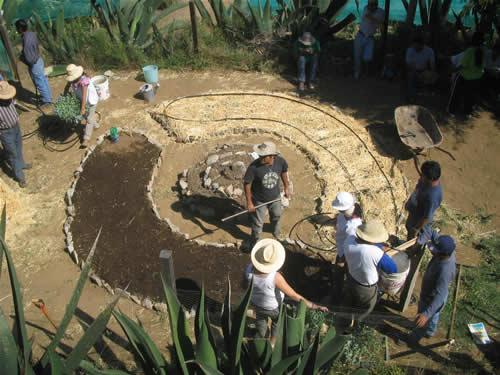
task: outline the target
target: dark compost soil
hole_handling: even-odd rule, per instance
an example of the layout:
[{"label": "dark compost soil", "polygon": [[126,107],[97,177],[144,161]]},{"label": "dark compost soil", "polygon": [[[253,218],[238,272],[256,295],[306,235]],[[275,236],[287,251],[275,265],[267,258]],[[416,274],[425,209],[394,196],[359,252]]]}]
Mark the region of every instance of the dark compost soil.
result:
[{"label": "dark compost soil", "polygon": [[[162,249],[172,249],[176,279],[188,284],[205,285],[207,295],[221,302],[226,290],[226,279],[230,276],[234,295],[242,293],[242,273],[250,257],[235,248],[223,248],[197,245],[172,232],[165,222],[157,218],[147,197],[147,187],[160,152],[158,148],[147,141],[146,137],[122,135],[118,144],[112,144],[106,141],[96,148],[85,164],[73,196],[76,216],[71,226],[75,249],[80,257],[85,259],[100,228],[102,230],[93,263],[94,272],[114,288],[125,288],[130,282],[129,292],[159,300],[161,290],[159,254]],[[284,271],[292,286],[307,296],[318,297],[329,292],[319,290],[318,284],[329,273],[325,263],[302,254],[296,249],[288,248],[287,262]]]}]

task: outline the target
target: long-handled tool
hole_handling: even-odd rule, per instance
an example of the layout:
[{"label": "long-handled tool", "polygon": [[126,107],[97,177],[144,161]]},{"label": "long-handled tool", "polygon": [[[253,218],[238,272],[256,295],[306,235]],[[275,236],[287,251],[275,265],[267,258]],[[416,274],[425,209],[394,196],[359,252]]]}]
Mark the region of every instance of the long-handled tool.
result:
[{"label": "long-handled tool", "polygon": [[[281,197],[275,199],[267,202],[262,203],[254,207],[256,208],[256,209],[267,205],[276,202],[281,201],[284,207],[288,207],[289,203],[289,199],[284,196],[282,193]],[[224,222],[231,219],[241,215],[249,212],[248,208],[245,210],[227,217],[222,219],[221,221]]]}]

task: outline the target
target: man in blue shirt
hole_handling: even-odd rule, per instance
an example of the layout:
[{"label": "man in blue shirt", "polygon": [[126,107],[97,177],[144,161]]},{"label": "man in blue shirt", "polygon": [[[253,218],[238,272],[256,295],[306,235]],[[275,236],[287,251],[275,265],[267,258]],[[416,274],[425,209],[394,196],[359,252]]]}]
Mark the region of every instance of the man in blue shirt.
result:
[{"label": "man in blue shirt", "polygon": [[377,244],[383,243],[387,241],[389,237],[388,233],[383,224],[375,220],[371,220],[357,227],[355,236],[349,236],[346,240],[344,247],[344,254],[347,265],[348,273],[347,281],[344,290],[344,297],[341,305],[348,310],[346,314],[340,315],[337,320],[337,327],[338,332],[348,332],[353,325],[353,320],[362,321],[372,312],[376,304],[378,291],[377,285],[379,278],[378,270],[381,270],[388,274],[397,273],[397,266],[390,256],[384,253]]},{"label": "man in blue shirt", "polygon": [[440,165],[435,161],[425,161],[421,167],[421,176],[414,191],[407,202],[405,207],[408,212],[408,217],[406,223],[406,227],[409,240],[419,235],[418,242],[422,246],[429,237],[429,233],[432,231],[431,226],[435,212],[440,207],[443,196],[442,188],[440,183],[441,171]]},{"label": "man in blue shirt", "polygon": [[22,39],[22,46],[21,61],[27,65],[33,82],[41,97],[42,107],[49,106],[52,102],[52,94],[44,69],[44,63],[39,50],[39,45],[36,33],[29,31],[27,22],[24,20],[18,20],[15,24],[16,28]]},{"label": "man in blue shirt", "polygon": [[455,249],[456,247],[455,242],[451,236],[445,235],[441,236],[434,231],[428,244],[428,248],[432,252],[433,256],[427,268],[423,277],[419,303],[418,308],[418,313],[415,318],[416,328],[410,333],[408,342],[412,344],[418,344],[421,338],[426,337],[432,337],[436,332],[439,320],[440,312],[446,303],[449,290],[449,286],[455,277],[456,265]]}]

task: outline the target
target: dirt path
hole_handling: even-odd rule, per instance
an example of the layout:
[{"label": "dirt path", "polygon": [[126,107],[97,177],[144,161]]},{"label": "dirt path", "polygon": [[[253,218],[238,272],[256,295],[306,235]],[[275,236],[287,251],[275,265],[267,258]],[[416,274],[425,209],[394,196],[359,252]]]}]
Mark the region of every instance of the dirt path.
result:
[{"label": "dirt path", "polygon": [[[17,231],[7,230],[7,236],[25,291],[25,308],[28,320],[35,325],[52,332],[52,328],[28,302],[33,298],[43,298],[56,322],[60,319],[79,273],[78,269],[64,251],[63,223],[65,219],[64,193],[72,179],[72,174],[85,152],[75,147],[64,152],[52,152],[45,148],[41,139],[36,134],[24,141],[26,158],[35,166],[28,174],[29,188],[22,192],[10,178],[2,176],[0,201],[8,199],[9,226]],[[500,177],[496,163],[500,158],[500,139],[498,135],[498,124],[486,114],[466,124],[441,123],[445,139],[442,147],[453,154],[456,160],[439,151],[432,151],[431,156],[442,163],[446,204],[471,214],[481,207],[494,216],[491,225],[495,230],[499,223]],[[333,104],[354,117],[364,126],[381,126],[391,121],[393,108],[399,104],[398,86],[379,81],[355,82],[340,78],[324,81],[315,98],[328,104]],[[251,73],[206,72],[202,73],[163,73],[157,102],[181,96],[216,90],[234,91],[239,90],[288,92],[294,88],[290,83],[278,77]],[[142,83],[133,79],[134,74],[118,73],[119,79],[111,81],[112,98],[98,107],[103,117],[101,129],[97,130],[95,136],[102,134],[111,127],[123,123],[120,114],[127,114],[126,123],[147,123],[153,120],[141,111],[147,107],[141,100],[132,98]],[[132,316],[138,315],[159,345],[166,345],[168,332],[167,323],[161,316],[124,300],[119,306]],[[80,315],[94,317],[110,298],[106,291],[88,283],[80,304]],[[117,366],[122,360],[129,369],[133,368],[130,354],[122,349],[123,343],[116,339],[110,341],[110,350],[119,353],[120,361],[107,352],[110,365]],[[8,282],[4,271],[0,283],[0,305],[7,313],[10,305]],[[25,135],[36,129],[37,112],[21,114],[21,123]],[[399,161],[397,165],[413,183],[416,175],[412,160]],[[35,343],[42,345],[47,342],[45,333],[34,328]],[[56,94],[62,90],[64,83],[60,77],[50,81]],[[81,330],[75,321],[71,328],[77,337]],[[116,324],[112,322],[111,329],[122,335]],[[46,195],[45,201],[35,199],[37,195]],[[13,235],[14,231],[25,235]],[[383,95],[372,95],[380,91]],[[53,149],[64,146],[53,145]],[[29,81],[28,89],[33,89]]]}]

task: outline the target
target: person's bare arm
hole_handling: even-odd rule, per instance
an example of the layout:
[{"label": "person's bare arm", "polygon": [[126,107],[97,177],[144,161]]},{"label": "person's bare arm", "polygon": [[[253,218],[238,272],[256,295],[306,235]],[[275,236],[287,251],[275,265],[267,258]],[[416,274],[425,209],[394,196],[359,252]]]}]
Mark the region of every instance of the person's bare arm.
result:
[{"label": "person's bare arm", "polygon": [[288,173],[289,172],[284,172],[282,173],[281,174],[281,179],[283,183],[284,190],[285,196],[286,198],[290,198],[289,182]]},{"label": "person's bare arm", "polygon": [[309,301],[295,291],[287,282],[281,273],[277,272],[275,278],[275,283],[276,287],[282,291],[286,295],[294,301],[299,302],[303,300],[307,307],[312,309],[316,309],[327,312],[328,310],[326,307],[314,304],[313,302]]},{"label": "person's bare arm", "polygon": [[68,82],[65,86],[63,93],[65,95],[67,95],[69,91],[70,87],[70,83]]},{"label": "person's bare arm", "polygon": [[251,185],[248,183],[244,183],[244,189],[246,200],[248,212],[255,212],[256,210],[252,200]]}]

